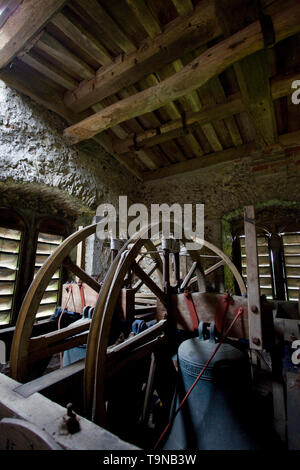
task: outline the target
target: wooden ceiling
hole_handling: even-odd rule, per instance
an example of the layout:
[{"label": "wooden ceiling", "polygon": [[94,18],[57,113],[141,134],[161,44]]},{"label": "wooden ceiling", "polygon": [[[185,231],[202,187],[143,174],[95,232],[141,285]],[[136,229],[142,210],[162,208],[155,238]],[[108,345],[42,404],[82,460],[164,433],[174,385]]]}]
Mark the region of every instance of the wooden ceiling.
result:
[{"label": "wooden ceiling", "polygon": [[281,147],[294,147],[300,145],[300,106],[293,105],[290,98],[292,81],[300,78],[300,0],[162,0],[0,0],[0,79],[65,118],[70,125],[63,134],[73,143],[92,138],[138,178],[142,180],[150,180],[184,172],[226,161],[239,159],[258,151],[264,151],[266,156]]}]

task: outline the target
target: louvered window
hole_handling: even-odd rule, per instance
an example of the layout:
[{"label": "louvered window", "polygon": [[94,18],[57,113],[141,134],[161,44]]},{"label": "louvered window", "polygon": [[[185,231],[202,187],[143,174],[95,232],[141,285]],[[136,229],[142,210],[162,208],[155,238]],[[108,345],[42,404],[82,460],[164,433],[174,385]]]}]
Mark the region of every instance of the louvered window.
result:
[{"label": "louvered window", "polygon": [[298,301],[299,297],[300,277],[300,233],[294,232],[296,233],[284,233],[280,234],[282,237],[283,249],[285,265],[286,287],[287,295],[287,299],[291,301]]},{"label": "louvered window", "polygon": [[17,277],[19,265],[19,260],[21,244],[22,232],[18,230],[9,229],[9,228],[0,227],[0,325],[4,325],[10,323],[12,316]]},{"label": "louvered window", "polygon": [[[59,269],[54,274],[51,280],[48,285],[44,294],[36,316],[38,319],[47,317],[53,314],[56,307],[59,299],[60,280],[61,274]],[[47,259],[53,252],[63,240],[63,236],[50,234],[40,232],[38,235],[35,263],[35,275]]]},{"label": "louvered window", "polygon": [[[257,236],[258,265],[259,267],[259,277],[260,295],[266,295],[266,299],[273,299],[273,292],[272,273],[270,255],[268,243],[268,238],[264,236]],[[242,275],[247,286],[247,269],[246,271],[247,261],[245,247],[245,235],[239,236],[240,240],[241,253]]]}]

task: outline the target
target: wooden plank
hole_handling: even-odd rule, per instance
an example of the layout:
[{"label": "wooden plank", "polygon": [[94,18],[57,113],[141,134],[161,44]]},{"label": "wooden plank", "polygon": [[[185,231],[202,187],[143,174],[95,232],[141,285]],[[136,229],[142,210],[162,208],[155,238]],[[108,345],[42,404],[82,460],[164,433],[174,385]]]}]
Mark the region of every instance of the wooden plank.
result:
[{"label": "wooden plank", "polygon": [[31,40],[43,27],[59,9],[61,9],[66,2],[63,0],[27,0],[22,2],[7,20],[0,30],[0,42],[1,46],[0,51],[0,68],[4,67],[23,49],[27,42]]},{"label": "wooden plank", "polygon": [[50,63],[46,61],[42,58],[33,53],[29,53],[31,54],[26,54],[21,57],[20,60],[44,75],[48,78],[52,80],[68,90],[74,90],[77,86],[78,82],[71,77],[64,73],[65,72],[60,71]]},{"label": "wooden plank", "polygon": [[164,32],[153,39],[149,38],[141,43],[137,51],[124,57],[123,55],[115,59],[112,65],[99,69],[94,79],[81,84],[73,93],[66,93],[65,98],[65,104],[72,110],[77,112],[87,108],[103,99],[136,82],[147,74],[151,73],[158,68],[178,57],[178,51],[183,55],[197,47],[217,37],[221,34],[221,30],[216,19],[213,0],[202,0],[196,8],[194,12],[191,16],[182,18],[178,17],[165,28]]},{"label": "wooden plank", "polygon": [[32,395],[37,392],[41,392],[50,387],[54,385],[61,387],[63,387],[63,382],[76,374],[83,374],[84,368],[84,364],[85,360],[83,359],[67,366],[53,371],[36,379],[26,383],[17,386],[13,391],[26,398]]},{"label": "wooden plank", "polygon": [[[264,43],[260,22],[256,21],[237,33],[212,47],[191,62],[179,72],[157,85],[134,95],[106,108],[102,111],[65,130],[64,135],[74,143],[87,139],[104,130],[129,119],[154,110],[200,87],[207,82],[214,76],[219,74],[228,67],[238,61],[250,55],[263,49]],[[288,8],[278,14],[272,16],[276,40],[278,42],[300,31],[300,25],[297,18],[300,13],[300,3],[293,0]]]},{"label": "wooden plank", "polygon": [[76,265],[70,258],[66,258],[63,263],[64,267],[65,267],[75,274],[78,278],[89,286],[98,293],[100,292],[101,287],[99,283],[85,272],[82,268]]},{"label": "wooden plank", "polygon": [[36,48],[49,56],[53,59],[62,67],[68,70],[70,74],[73,74],[80,79],[84,80],[89,79],[95,76],[94,70],[87,64],[78,57],[71,52],[52,36],[45,32],[44,32],[40,39],[39,39],[35,45]]},{"label": "wooden plank", "polygon": [[165,294],[160,288],[150,277],[138,264],[134,263],[132,266],[132,270],[155,295],[160,299],[162,303],[166,304],[166,296]]},{"label": "wooden plank", "polygon": [[251,349],[262,350],[263,348],[262,328],[261,317],[260,290],[259,283],[258,260],[256,235],[254,206],[246,206],[244,209],[244,214],[245,246],[247,262],[247,294],[248,310],[249,332],[249,343]]},{"label": "wooden plank", "polygon": [[[277,132],[274,108],[271,95],[267,65],[266,55],[265,51],[261,51],[234,64],[234,68],[239,86],[245,103],[247,107],[249,116],[256,132],[257,136],[257,141],[264,147],[271,145],[277,140]],[[217,12],[225,33],[227,37],[235,33],[249,23],[249,18],[253,20],[258,18],[258,11],[256,11],[256,2],[253,2],[252,8],[242,8],[244,4],[243,0],[220,0],[218,4]]]},{"label": "wooden plank", "polygon": [[176,164],[168,165],[170,166],[162,168],[149,172],[144,172],[143,177],[145,181],[162,178],[198,169],[242,158],[250,154],[257,149],[256,145],[253,143],[249,143],[238,147],[217,152],[200,157],[194,158],[185,162],[181,162]]},{"label": "wooden plank", "polygon": [[125,0],[127,4],[135,15],[138,20],[142,25],[150,37],[153,38],[162,32],[162,29],[159,23],[153,15],[151,11],[143,0]]},{"label": "wooden plank", "polygon": [[180,16],[184,16],[192,13],[194,8],[191,0],[172,0],[173,3],[177,11]]},{"label": "wooden plank", "polygon": [[[211,106],[205,106],[199,111],[194,112],[192,111],[186,113],[184,123],[182,118],[176,119],[163,124],[158,128],[150,129],[135,135],[135,144],[141,148],[153,146],[179,136],[184,136],[186,132],[191,132],[196,128],[202,124],[208,123],[212,121],[225,118],[244,111],[245,107],[240,97],[235,95],[229,98],[225,103]],[[125,139],[117,140],[113,143],[114,150],[118,153],[123,153],[132,149],[134,144],[134,140],[132,136]]]},{"label": "wooden plank", "polygon": [[90,11],[93,19],[100,27],[103,31],[109,35],[113,40],[126,54],[130,54],[136,50],[136,47],[132,41],[127,37],[125,33],[109,15],[99,2],[95,0],[89,0],[88,3],[84,0],[77,0],[77,3],[83,7],[86,10]]},{"label": "wooden plank", "polygon": [[4,2],[0,2],[0,29],[4,25],[7,20],[12,14],[20,4],[24,0],[7,0]]},{"label": "wooden plank", "polygon": [[[186,112],[192,111],[197,112],[201,110],[203,106],[203,104],[200,99],[196,90],[186,94],[178,100],[183,105],[185,113]],[[209,143],[211,147],[214,151],[219,151],[224,150],[218,136],[213,125],[211,123],[201,124],[201,128]],[[168,66],[170,75],[172,75],[177,72],[180,72],[184,67],[182,61],[178,59]],[[167,78],[166,76],[162,78]]]},{"label": "wooden plank", "polygon": [[23,419],[32,423],[48,433],[63,449],[84,450],[138,450],[137,448],[122,441],[117,437],[86,419],[84,417],[78,416],[80,423],[80,432],[72,435],[61,432],[61,425],[66,414],[66,409],[43,396],[37,393],[25,398],[13,390],[20,384],[10,378],[1,374],[0,389],[0,418],[9,417],[15,417]]},{"label": "wooden plank", "polygon": [[82,29],[80,29],[70,21],[67,17],[60,13],[52,17],[51,23],[59,30],[79,48],[81,49],[93,58],[98,62],[103,65],[107,65],[111,63],[112,59],[109,53],[97,40],[93,38],[86,32]]}]

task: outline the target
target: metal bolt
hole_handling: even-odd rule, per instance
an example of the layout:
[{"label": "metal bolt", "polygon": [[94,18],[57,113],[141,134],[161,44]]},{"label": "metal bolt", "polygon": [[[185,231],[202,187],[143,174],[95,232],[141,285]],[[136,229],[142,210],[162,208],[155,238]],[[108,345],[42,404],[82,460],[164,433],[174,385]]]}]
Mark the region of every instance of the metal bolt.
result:
[{"label": "metal bolt", "polygon": [[260,339],[256,337],[252,338],[252,340],[253,344],[258,345],[256,346],[260,345]]},{"label": "metal bolt", "polygon": [[254,305],[251,306],[251,311],[254,313],[258,313],[258,307]]}]

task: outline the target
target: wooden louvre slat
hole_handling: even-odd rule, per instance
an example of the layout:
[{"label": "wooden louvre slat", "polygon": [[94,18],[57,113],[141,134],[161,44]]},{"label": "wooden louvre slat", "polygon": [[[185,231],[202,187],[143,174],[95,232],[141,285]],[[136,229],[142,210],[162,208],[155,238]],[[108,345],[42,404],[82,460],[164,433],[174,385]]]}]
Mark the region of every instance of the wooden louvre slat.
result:
[{"label": "wooden louvre slat", "polygon": [[6,294],[12,295],[14,292],[15,283],[13,282],[9,282],[3,281],[3,283],[0,279],[0,295],[8,295]]},{"label": "wooden louvre slat", "polygon": [[21,238],[21,231],[0,227],[0,237],[6,238],[7,239],[20,240]]},{"label": "wooden louvre slat", "polygon": [[0,267],[3,268],[8,268],[14,270],[17,268],[18,262],[18,255],[16,254],[6,253],[0,252]]},{"label": "wooden louvre slat", "polygon": [[11,309],[12,305],[12,296],[0,296],[0,311],[9,310]]},{"label": "wooden louvre slat", "polygon": [[50,243],[53,244],[58,245],[62,242],[63,238],[62,236],[50,234],[40,232],[38,235],[38,242]]},{"label": "wooden louvre slat", "polygon": [[19,253],[20,246],[20,242],[18,240],[14,240],[10,239],[0,238],[0,252],[13,253]]}]

